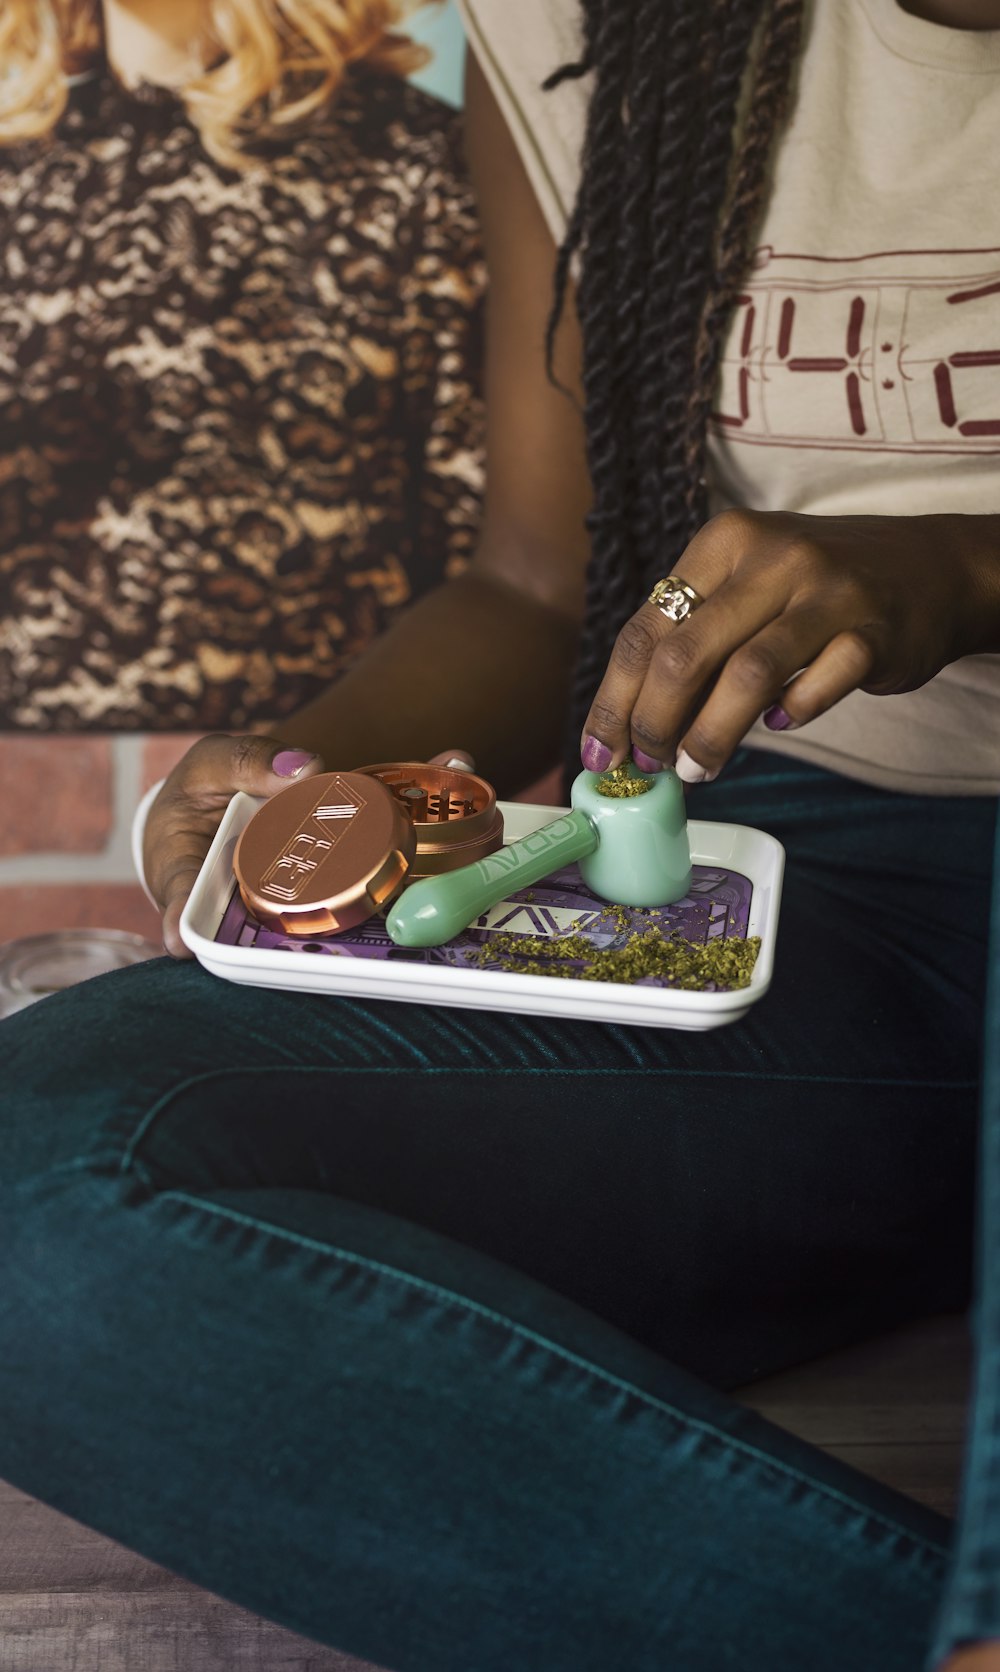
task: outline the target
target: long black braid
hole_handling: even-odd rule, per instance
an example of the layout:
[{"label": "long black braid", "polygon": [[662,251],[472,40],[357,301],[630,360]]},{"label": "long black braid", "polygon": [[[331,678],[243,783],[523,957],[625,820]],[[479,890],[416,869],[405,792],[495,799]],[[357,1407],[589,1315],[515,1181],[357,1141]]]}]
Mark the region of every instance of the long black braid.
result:
[{"label": "long black braid", "polygon": [[568,766],[578,761],[578,734],[621,627],[658,578],[669,572],[706,515],[705,446],[721,347],[731,309],[750,264],[773,142],[785,114],[800,38],[804,0],[583,0],[584,46],[580,61],[550,77],[549,88],[572,76],[594,73],[578,196],[557,264],[555,301],[549,331],[550,356],[575,257],[581,260],[578,305],[584,345],[583,383],[594,506],[589,522],[592,551],[582,638],[572,703]]}]

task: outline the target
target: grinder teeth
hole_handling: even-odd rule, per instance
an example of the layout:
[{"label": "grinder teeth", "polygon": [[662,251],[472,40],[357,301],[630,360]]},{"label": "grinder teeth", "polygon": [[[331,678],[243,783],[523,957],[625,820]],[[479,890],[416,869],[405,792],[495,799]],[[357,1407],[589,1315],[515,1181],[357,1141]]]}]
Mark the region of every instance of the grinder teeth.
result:
[{"label": "grinder teeth", "polygon": [[476,808],[473,799],[445,791],[429,793],[409,780],[391,785],[392,792],[405,808],[413,823],[443,823],[475,816]]}]

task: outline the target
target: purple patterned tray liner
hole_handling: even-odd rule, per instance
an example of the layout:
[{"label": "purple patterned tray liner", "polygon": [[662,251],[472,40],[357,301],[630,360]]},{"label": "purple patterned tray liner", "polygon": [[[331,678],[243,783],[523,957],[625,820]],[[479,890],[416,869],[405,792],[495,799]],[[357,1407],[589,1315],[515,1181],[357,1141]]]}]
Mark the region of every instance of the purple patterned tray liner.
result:
[{"label": "purple patterned tray liner", "polygon": [[[655,926],[666,935],[678,930],[689,942],[702,943],[720,936],[746,937],[753,884],[739,872],[695,864],[690,892],[682,901],[658,909],[628,908],[628,927],[620,928],[602,916],[607,904],[589,894],[576,864],[553,873],[544,882],[513,894],[446,945],[431,949],[403,949],[389,939],[382,914],[352,932],[323,939],[295,939],[261,927],[247,912],[235,891],[215,937],[218,943],[240,947],[429,965],[499,969],[501,965],[481,959],[482,949],[497,932],[525,936],[524,956],[531,957],[533,939],[583,934],[597,950],[622,945],[633,932]],[[669,987],[667,980],[648,976],[633,985]],[[562,966],[578,974],[583,964]]]}]

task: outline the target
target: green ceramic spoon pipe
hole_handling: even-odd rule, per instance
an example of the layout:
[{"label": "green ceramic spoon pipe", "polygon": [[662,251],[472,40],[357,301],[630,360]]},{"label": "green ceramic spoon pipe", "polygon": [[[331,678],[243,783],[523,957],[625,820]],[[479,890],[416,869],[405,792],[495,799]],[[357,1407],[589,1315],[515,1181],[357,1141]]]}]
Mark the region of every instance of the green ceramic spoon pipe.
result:
[{"label": "green ceramic spoon pipe", "polygon": [[689,888],[691,868],[682,786],[674,771],[667,770],[648,780],[648,792],[624,799],[613,799],[598,793],[599,775],[583,771],[574,783],[571,796],[573,811],[481,861],[460,870],[411,884],[393,905],[387,917],[387,929],[395,944],[412,948],[442,945],[466,928],[493,905],[577,860],[585,881],[597,895],[629,906],[660,906],[681,899]]}]

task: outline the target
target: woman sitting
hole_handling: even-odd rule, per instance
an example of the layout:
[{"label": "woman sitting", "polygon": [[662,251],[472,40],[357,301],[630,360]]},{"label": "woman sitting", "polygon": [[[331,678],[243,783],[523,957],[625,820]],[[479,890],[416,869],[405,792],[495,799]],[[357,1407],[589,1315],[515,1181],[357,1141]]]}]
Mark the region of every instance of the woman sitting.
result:
[{"label": "woman sitting", "polygon": [[740,1409],[718,1390],[967,1296],[991,857],[1000,773],[1000,440],[991,324],[1000,292],[1000,201],[992,187],[1000,107],[1000,0],[713,0],[470,0],[469,136],[490,260],[489,490],[472,567],[416,604],[344,678],[270,737],[213,737],[198,744],[158,793],[145,833],[146,870],[177,957],[179,912],[232,791],[270,795],[321,766],[424,757],[461,739],[502,791],[550,763],[568,736],[571,770],[635,760],[649,772],[676,764],[698,817],[764,826],[789,852],[773,990],[740,1026],[700,1035],[240,989],[170,959],[66,992],[6,1024],[0,1141],[0,1474],[213,1588],[395,1672],[904,1672],[998,1666],[997,1311],[1000,1022],[990,1026],[980,1390],[961,1553],[947,1594],[948,1525]]}]

